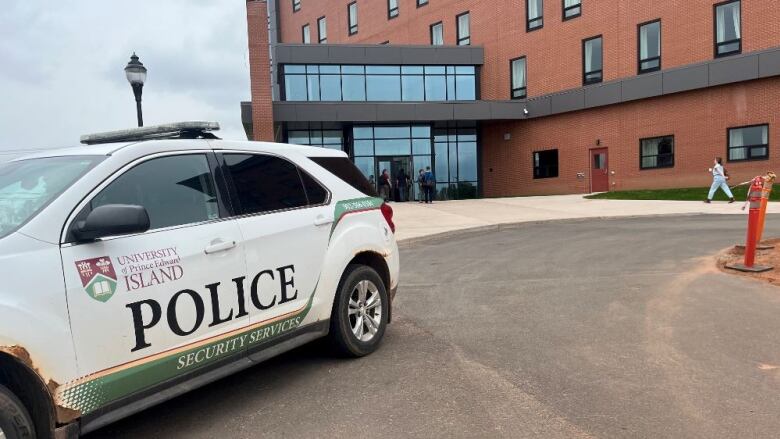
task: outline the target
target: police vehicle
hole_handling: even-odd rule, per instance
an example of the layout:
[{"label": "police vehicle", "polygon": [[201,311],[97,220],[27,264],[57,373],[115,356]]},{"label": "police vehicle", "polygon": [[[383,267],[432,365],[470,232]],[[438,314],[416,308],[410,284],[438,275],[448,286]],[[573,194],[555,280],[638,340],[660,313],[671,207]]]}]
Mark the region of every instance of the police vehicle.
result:
[{"label": "police vehicle", "polygon": [[214,134],[217,123],[189,122],[83,136],[82,146],[33,155],[0,164],[0,438],[71,437],[84,433],[326,335],[336,351],[348,356],[365,356],[377,348],[391,319],[391,304],[398,284],[399,260],[391,208],[376,196],[370,184],[343,152],[320,148],[270,143],[220,140]]}]

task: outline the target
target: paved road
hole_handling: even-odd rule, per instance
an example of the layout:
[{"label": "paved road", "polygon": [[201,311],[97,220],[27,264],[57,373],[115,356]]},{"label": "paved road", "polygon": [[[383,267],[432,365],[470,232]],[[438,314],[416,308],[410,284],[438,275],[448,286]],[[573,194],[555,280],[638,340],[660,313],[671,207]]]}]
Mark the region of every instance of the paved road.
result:
[{"label": "paved road", "polygon": [[[716,272],[707,256],[741,238],[745,217],[699,217],[596,220],[523,225],[516,228],[421,244],[402,250],[403,279],[396,306],[396,317],[379,352],[369,357],[350,361],[329,358],[314,347],[305,347],[120,422],[96,433],[92,437],[252,438],[257,437],[649,437],[658,438],[775,437],[780,428],[780,289]],[[780,236],[780,216],[769,219],[769,236]]]}]

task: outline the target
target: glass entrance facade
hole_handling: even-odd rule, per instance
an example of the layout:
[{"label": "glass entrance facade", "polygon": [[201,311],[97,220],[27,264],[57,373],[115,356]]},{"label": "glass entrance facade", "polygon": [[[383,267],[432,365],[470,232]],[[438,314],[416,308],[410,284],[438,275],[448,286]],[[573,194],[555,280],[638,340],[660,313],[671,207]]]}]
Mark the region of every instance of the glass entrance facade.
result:
[{"label": "glass entrance facade", "polygon": [[[396,182],[400,169],[414,181],[420,169],[432,168],[437,184],[437,198],[441,200],[475,198],[479,196],[478,138],[476,123],[470,122],[446,123],[411,123],[355,125],[322,124],[318,123],[288,124],[286,131],[288,143],[302,144],[340,149],[347,152],[364,175],[375,184],[384,169],[393,174],[391,178]],[[420,195],[417,184],[411,184],[404,198],[408,200],[417,200]],[[400,199],[396,191],[394,199]]]}]

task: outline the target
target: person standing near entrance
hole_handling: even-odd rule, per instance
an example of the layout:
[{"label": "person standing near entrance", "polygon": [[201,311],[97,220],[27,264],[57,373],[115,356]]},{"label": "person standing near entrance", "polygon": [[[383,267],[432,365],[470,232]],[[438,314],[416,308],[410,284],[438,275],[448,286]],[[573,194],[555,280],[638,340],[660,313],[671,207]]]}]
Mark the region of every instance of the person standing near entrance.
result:
[{"label": "person standing near entrance", "polygon": [[425,172],[423,176],[423,182],[425,197],[425,204],[433,203],[433,197],[435,186],[435,178],[431,170],[430,166],[427,166]]},{"label": "person standing near entrance", "polygon": [[423,203],[425,195],[424,194],[424,171],[423,169],[419,169],[419,171],[417,179],[418,193],[417,197],[419,203]]},{"label": "person standing near entrance", "polygon": [[733,203],[735,200],[731,191],[727,183],[728,177],[726,170],[722,165],[722,157],[716,157],[714,161],[714,167],[709,169],[713,176],[713,181],[706,200],[703,202],[710,203],[718,188],[722,189],[729,198],[729,203]]},{"label": "person standing near entrance", "polygon": [[396,182],[398,190],[398,201],[403,202],[407,201],[406,199],[408,184],[408,178],[403,168],[401,168],[398,173],[396,177]]},{"label": "person standing near entrance", "polygon": [[380,196],[385,202],[390,201],[389,199],[391,191],[391,179],[387,169],[383,169],[382,173],[379,180]]}]

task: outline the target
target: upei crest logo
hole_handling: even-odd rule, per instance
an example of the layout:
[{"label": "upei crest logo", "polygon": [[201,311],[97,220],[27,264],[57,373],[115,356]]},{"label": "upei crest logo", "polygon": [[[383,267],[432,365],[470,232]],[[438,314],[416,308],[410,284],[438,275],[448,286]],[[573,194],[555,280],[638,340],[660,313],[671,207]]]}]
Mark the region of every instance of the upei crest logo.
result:
[{"label": "upei crest logo", "polygon": [[78,261],[75,262],[83,286],[85,290],[92,298],[101,302],[106,302],[115,294],[117,283],[117,277],[110,258],[106,256],[102,257]]}]

